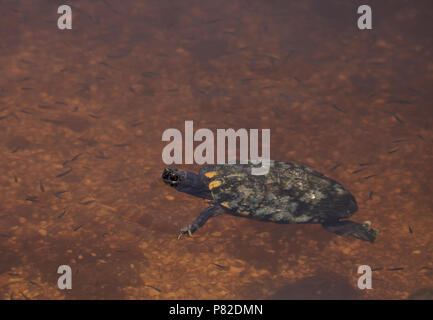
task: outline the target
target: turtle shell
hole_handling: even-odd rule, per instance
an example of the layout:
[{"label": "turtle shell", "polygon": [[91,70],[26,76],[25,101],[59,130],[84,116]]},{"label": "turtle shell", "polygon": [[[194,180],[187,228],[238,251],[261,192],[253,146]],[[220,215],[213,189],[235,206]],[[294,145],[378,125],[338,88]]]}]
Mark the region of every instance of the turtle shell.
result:
[{"label": "turtle shell", "polygon": [[357,210],[357,205],[354,197],[339,183],[308,167],[287,162],[271,161],[269,172],[265,175],[251,175],[252,164],[244,164],[206,165],[201,168],[199,174],[202,179],[208,186],[215,201],[225,208],[231,214],[280,223],[319,223],[349,217]]}]

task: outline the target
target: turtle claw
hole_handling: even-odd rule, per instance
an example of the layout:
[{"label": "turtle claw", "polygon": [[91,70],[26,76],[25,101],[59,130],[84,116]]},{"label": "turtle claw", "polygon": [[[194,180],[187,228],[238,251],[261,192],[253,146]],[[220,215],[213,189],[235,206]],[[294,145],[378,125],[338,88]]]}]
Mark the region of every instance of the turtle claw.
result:
[{"label": "turtle claw", "polygon": [[369,221],[364,221],[362,225],[366,228],[369,229],[371,229],[371,222]]},{"label": "turtle claw", "polygon": [[180,230],[180,232],[177,238],[179,240],[180,240],[184,234],[188,234],[191,238],[192,237],[191,226],[192,225],[188,225],[190,226],[184,227]]},{"label": "turtle claw", "polygon": [[375,232],[376,236],[379,230],[377,229],[373,230],[371,227],[371,222],[369,221],[364,221],[364,223],[362,224],[368,231],[372,231]]}]

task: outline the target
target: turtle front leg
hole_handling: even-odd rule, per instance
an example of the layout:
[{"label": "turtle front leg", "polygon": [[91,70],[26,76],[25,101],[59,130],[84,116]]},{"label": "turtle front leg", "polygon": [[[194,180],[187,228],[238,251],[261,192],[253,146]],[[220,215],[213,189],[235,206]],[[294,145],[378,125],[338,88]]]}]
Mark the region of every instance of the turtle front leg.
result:
[{"label": "turtle front leg", "polygon": [[338,235],[344,236],[348,235],[364,241],[374,242],[377,235],[378,231],[370,228],[370,222],[365,222],[364,224],[360,224],[349,220],[340,221],[336,220],[335,221],[327,222],[323,223],[322,225],[325,229]]},{"label": "turtle front leg", "polygon": [[212,206],[207,208],[203,211],[200,214],[192,224],[182,228],[179,233],[178,238],[179,239],[183,236],[181,235],[187,234],[190,236],[197,230],[204,225],[207,221],[209,219],[220,214],[224,213],[224,209],[219,206]]}]

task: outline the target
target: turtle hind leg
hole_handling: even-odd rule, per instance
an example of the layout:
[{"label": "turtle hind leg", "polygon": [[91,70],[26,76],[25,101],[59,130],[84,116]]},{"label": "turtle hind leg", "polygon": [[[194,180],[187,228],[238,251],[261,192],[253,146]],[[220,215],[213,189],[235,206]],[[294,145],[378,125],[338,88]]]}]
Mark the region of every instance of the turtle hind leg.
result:
[{"label": "turtle hind leg", "polygon": [[364,241],[374,242],[377,235],[377,230],[370,229],[370,222],[361,224],[348,220],[341,221],[337,220],[322,223],[322,226],[327,230],[341,236],[351,236]]},{"label": "turtle hind leg", "polygon": [[196,220],[189,225],[181,229],[178,238],[179,239],[183,236],[181,235],[187,234],[191,236],[192,234],[206,223],[208,219],[221,214],[224,213],[224,209],[222,207],[218,206],[212,206],[207,208],[203,211],[200,214],[196,219]]}]

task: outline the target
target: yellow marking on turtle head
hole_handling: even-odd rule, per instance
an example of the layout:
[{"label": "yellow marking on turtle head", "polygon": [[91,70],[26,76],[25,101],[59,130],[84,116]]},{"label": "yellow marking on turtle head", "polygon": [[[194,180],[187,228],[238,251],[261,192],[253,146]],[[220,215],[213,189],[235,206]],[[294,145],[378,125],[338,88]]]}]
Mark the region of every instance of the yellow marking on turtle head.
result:
[{"label": "yellow marking on turtle head", "polygon": [[223,183],[219,180],[215,180],[209,183],[209,189],[211,190],[215,188],[220,186]]},{"label": "yellow marking on turtle head", "polygon": [[217,176],[217,171],[211,171],[204,174],[207,178],[213,178],[216,174]]}]

